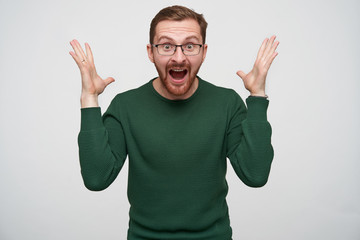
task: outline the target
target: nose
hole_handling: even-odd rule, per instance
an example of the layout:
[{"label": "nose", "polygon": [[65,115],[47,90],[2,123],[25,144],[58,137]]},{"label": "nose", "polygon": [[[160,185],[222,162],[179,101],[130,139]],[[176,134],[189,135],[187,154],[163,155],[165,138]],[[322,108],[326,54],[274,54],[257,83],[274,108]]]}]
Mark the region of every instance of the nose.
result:
[{"label": "nose", "polygon": [[174,55],[172,56],[172,60],[176,62],[181,63],[185,61],[186,59],[186,57],[183,52],[181,46],[176,46],[176,49]]}]

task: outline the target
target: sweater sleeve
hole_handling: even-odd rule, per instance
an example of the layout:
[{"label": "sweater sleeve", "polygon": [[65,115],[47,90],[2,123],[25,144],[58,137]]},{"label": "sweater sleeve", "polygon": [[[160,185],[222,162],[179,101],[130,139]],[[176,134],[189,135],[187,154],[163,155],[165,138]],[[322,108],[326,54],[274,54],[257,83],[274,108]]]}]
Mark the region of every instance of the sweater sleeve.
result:
[{"label": "sweater sleeve", "polygon": [[81,109],[81,128],[78,137],[79,155],[82,177],[85,185],[89,190],[98,191],[105,189],[115,180],[123,165],[127,155],[126,150],[125,139],[122,127],[112,110],[114,106],[110,106],[102,118],[100,108],[87,108]]},{"label": "sweater sleeve", "polygon": [[270,171],[272,160],[274,155],[273,148],[271,144],[271,127],[267,119],[267,109],[269,102],[266,98],[250,97],[246,99],[248,110],[244,103],[236,93],[236,98],[233,113],[229,125],[227,134],[228,140],[227,151],[227,155],[238,177],[247,185],[251,187],[260,187],[266,185]]}]

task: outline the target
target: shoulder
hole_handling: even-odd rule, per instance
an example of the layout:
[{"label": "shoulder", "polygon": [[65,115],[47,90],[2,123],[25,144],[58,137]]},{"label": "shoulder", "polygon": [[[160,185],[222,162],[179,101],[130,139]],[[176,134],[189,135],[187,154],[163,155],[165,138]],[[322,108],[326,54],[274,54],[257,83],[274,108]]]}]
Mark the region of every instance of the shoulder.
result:
[{"label": "shoulder", "polygon": [[135,100],[137,101],[141,101],[143,97],[144,99],[149,93],[149,84],[151,84],[152,83],[148,82],[137,88],[128,90],[123,92],[116,95],[112,101],[112,103],[125,102],[131,102]]},{"label": "shoulder", "polygon": [[107,112],[114,112],[118,113],[130,109],[137,107],[147,101],[146,98],[148,97],[149,93],[149,86],[150,82],[148,82],[137,88],[128,90],[118,94],[113,98],[107,110]]},{"label": "shoulder", "polygon": [[246,106],[244,102],[238,93],[234,89],[217,86],[211,83],[201,80],[202,94],[202,98],[205,103],[213,109],[220,115],[225,116],[229,121],[238,113],[242,114],[246,112]]},{"label": "shoulder", "polygon": [[202,91],[210,98],[214,99],[214,100],[230,104],[239,103],[243,102],[242,98],[240,96],[234,89],[218,86],[199,78],[199,82],[200,80],[201,82]]}]

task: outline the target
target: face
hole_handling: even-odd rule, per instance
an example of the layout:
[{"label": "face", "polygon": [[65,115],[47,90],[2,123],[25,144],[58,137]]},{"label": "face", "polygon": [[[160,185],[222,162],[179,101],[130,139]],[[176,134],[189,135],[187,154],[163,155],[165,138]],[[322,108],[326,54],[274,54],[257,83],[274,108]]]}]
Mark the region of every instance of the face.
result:
[{"label": "face", "polygon": [[[198,55],[192,56],[187,56],[183,54],[180,47],[178,47],[173,56],[165,56],[159,55],[156,48],[148,44],[147,47],[149,59],[154,63],[160,77],[154,81],[154,87],[163,96],[170,99],[185,99],[191,96],[195,91],[198,84],[196,76],[205,58],[207,49],[207,45],[203,45]],[[159,22],[155,29],[154,44],[173,44],[180,45],[189,43],[198,44],[203,44],[200,27],[196,21],[192,19],[188,19],[181,21],[172,21],[168,20]]]}]

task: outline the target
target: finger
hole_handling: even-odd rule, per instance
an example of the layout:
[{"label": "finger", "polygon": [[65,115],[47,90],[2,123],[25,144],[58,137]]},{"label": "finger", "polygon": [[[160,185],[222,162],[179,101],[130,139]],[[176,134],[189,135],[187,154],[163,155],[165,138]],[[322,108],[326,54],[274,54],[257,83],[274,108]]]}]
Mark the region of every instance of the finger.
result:
[{"label": "finger", "polygon": [[92,52],[90,47],[88,43],[85,43],[85,47],[87,58],[88,56],[88,61],[92,63],[94,63],[94,60]]},{"label": "finger", "polygon": [[76,63],[78,63],[79,59],[80,59],[78,55],[77,55],[75,50],[76,48],[74,41],[73,39],[71,42],[70,40],[70,45],[71,45],[74,51],[74,52],[71,51],[69,52],[71,56],[72,56]]},{"label": "finger", "polygon": [[263,55],[268,41],[270,39],[266,38],[263,42],[260,48],[258,53],[257,58],[258,59],[262,58]]},{"label": "finger", "polygon": [[271,56],[270,50],[271,52],[272,47],[276,37],[274,34],[270,39],[268,43],[264,52],[264,53],[263,57],[266,58],[267,58],[270,53]]},{"label": "finger", "polygon": [[272,46],[270,51],[265,58],[265,62],[266,62],[271,58],[273,57],[273,54],[277,48],[279,44],[279,41],[275,41],[277,42],[274,42],[273,46]]},{"label": "finger", "polygon": [[237,74],[241,79],[244,79],[246,75],[243,71],[238,71]]},{"label": "finger", "polygon": [[83,60],[80,61],[85,60],[86,60],[86,56],[79,42],[75,39],[71,42],[71,44],[77,56]]},{"label": "finger", "polygon": [[81,69],[81,59],[76,55],[77,54],[71,51],[69,53],[72,57],[80,69]]},{"label": "finger", "polygon": [[84,61],[85,59],[86,61],[86,55],[84,51],[83,52],[83,48],[82,48],[80,43],[75,39],[75,44],[76,48],[80,54],[80,55]]},{"label": "finger", "polygon": [[110,84],[115,81],[115,79],[111,77],[108,77],[108,78],[104,80],[106,86]]},{"label": "finger", "polygon": [[70,43],[74,51],[74,53],[73,51],[74,55],[72,55],[77,62],[78,63],[80,63],[82,58],[81,53],[79,51],[76,43],[75,40],[72,40]]},{"label": "finger", "polygon": [[278,54],[277,52],[274,52],[267,62],[266,64],[266,68],[269,69],[273,61]]},{"label": "finger", "polygon": [[81,68],[82,64],[80,63],[83,63],[85,59],[83,55],[82,55],[80,50],[79,52],[79,46],[81,50],[81,48],[80,44],[75,39],[71,41],[70,44],[72,47],[74,51],[75,52],[69,52],[70,54],[73,58],[81,70]]}]

